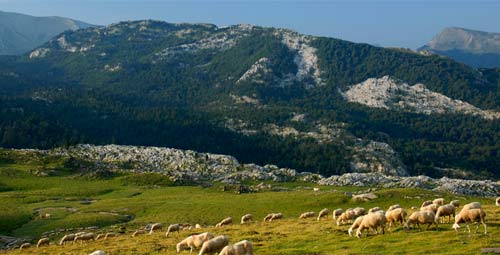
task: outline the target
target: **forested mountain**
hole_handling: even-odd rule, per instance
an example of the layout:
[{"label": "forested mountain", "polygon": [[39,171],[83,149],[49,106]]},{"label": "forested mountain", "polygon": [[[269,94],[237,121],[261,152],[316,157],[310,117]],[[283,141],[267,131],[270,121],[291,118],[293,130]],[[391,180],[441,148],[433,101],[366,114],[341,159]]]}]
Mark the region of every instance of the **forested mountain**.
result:
[{"label": "forested mountain", "polygon": [[[400,175],[415,174],[486,177],[499,177],[500,159],[500,82],[498,69],[474,69],[450,59],[435,55],[427,56],[404,50],[387,49],[329,38],[302,35],[289,30],[243,25],[220,27],[208,24],[173,24],[157,21],[146,20],[119,23],[104,27],[64,32],[40,47],[22,56],[0,58],[0,146],[48,148],[79,143],[147,145],[162,146],[233,155],[244,162],[252,162],[263,165],[268,163],[327,175],[353,171],[367,172],[374,171]],[[385,107],[375,107],[365,90],[352,90],[356,84],[383,77],[390,83],[374,83],[375,89],[380,85],[387,91],[380,94]],[[463,105],[474,110],[463,112]],[[356,100],[346,98],[354,92]],[[409,96],[416,98],[405,104]]]},{"label": "forested mountain", "polygon": [[47,42],[53,37],[66,30],[75,30],[94,26],[83,22],[63,17],[37,17],[16,13],[0,11],[0,55],[12,55],[25,53]]}]

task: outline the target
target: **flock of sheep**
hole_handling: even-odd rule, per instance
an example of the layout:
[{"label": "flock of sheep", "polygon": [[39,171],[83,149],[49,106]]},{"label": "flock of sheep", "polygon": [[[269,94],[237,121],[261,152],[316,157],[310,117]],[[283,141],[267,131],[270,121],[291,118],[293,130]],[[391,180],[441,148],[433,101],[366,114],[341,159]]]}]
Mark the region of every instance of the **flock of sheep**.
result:
[{"label": "flock of sheep", "polygon": [[[466,230],[471,231],[468,223],[477,223],[476,233],[482,223],[484,227],[484,234],[488,233],[485,221],[486,214],[479,202],[465,204],[457,215],[456,211],[460,204],[458,200],[453,200],[447,205],[442,197],[433,200],[424,201],[420,208],[411,207],[415,211],[408,216],[407,210],[398,204],[392,205],[385,211],[379,207],[372,208],[367,211],[363,207],[350,208],[346,210],[337,209],[332,212],[332,216],[337,225],[352,224],[347,232],[351,237],[355,233],[356,237],[361,238],[364,232],[371,229],[377,235],[380,228],[383,235],[387,223],[390,230],[393,223],[399,223],[406,230],[415,225],[421,230],[420,225],[427,225],[427,229],[433,225],[437,225],[444,222],[446,216],[449,224],[453,215],[454,221],[452,228],[458,231],[462,222],[466,224]],[[199,234],[193,234],[176,244],[177,253],[186,250],[190,250],[190,254],[195,250],[199,250],[199,255],[209,254],[230,255],[253,255],[253,243],[247,240],[243,240],[233,244],[229,244],[229,237],[225,235],[214,236],[210,231]],[[96,235],[91,232],[80,232],[72,234],[67,234],[60,239],[59,245],[63,245],[68,242],[81,242],[93,240],[106,239],[117,236],[112,232]],[[198,224],[192,226],[188,224],[172,224],[167,227],[166,238],[175,231],[179,236],[179,231],[186,229],[190,230],[203,228]],[[331,214],[326,207],[317,214],[311,211],[300,214],[299,219],[303,219],[315,217],[319,221]],[[156,223],[133,232],[132,237],[147,233],[146,228],[150,234],[163,228],[163,224]],[[282,213],[269,213],[262,221],[270,222],[284,218]],[[230,217],[226,217],[214,226],[220,228],[232,224],[234,220]],[[240,224],[246,224],[254,221],[252,213],[241,216]],[[46,238],[40,238],[37,244],[38,247],[50,244],[50,240]],[[105,255],[104,251],[98,250],[88,255]],[[21,245],[20,249],[30,248],[29,242]],[[500,196],[496,200],[496,206],[500,206]]]}]

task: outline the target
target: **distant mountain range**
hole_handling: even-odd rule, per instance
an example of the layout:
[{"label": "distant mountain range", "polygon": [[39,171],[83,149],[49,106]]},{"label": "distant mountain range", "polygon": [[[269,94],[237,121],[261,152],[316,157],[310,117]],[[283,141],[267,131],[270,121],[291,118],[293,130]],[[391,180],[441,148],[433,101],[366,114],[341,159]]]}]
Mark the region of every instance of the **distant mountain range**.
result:
[{"label": "distant mountain range", "polygon": [[94,26],[84,22],[62,17],[37,17],[16,13],[0,11],[0,55],[15,55],[24,53],[32,49],[45,43],[53,37],[67,30],[75,30]]},{"label": "distant mountain range", "polygon": [[420,51],[424,50],[428,50],[438,54],[446,56],[458,61],[474,67],[485,67],[489,68],[494,67],[500,67],[500,33],[492,33],[454,27],[444,29],[438,34],[427,44],[419,49]]}]

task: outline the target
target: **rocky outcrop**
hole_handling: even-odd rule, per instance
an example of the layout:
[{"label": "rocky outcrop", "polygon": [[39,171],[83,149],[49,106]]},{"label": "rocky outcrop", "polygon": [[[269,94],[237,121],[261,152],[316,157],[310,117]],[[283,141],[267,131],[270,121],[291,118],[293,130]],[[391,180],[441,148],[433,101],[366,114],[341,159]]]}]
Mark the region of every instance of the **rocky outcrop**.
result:
[{"label": "rocky outcrop", "polygon": [[487,119],[496,119],[500,118],[500,112],[485,110],[476,107],[466,102],[452,99],[442,94],[430,91],[422,84],[416,84],[412,86],[401,81],[392,78],[388,76],[380,78],[371,78],[361,83],[351,86],[347,91],[341,92],[342,96],[349,102],[354,102],[375,108],[383,108],[393,110],[398,110],[426,114],[446,114],[450,113],[475,115]]}]

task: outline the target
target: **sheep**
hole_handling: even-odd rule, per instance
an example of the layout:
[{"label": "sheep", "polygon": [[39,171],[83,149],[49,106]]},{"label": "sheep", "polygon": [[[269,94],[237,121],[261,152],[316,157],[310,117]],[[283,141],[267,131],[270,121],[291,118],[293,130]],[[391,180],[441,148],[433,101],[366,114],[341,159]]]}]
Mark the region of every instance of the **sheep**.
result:
[{"label": "sheep", "polygon": [[29,243],[23,243],[22,245],[21,243],[19,250],[21,250],[26,249],[31,247],[31,244]]},{"label": "sheep", "polygon": [[366,214],[366,212],[365,208],[359,207],[357,207],[353,209],[355,216],[356,217],[358,217],[362,215]]},{"label": "sheep", "polygon": [[364,216],[356,232],[356,237],[360,238],[362,234],[362,232],[366,229],[373,229],[377,232],[377,227],[381,227],[383,235],[385,232],[385,227],[386,219],[385,214],[379,211],[374,213],[368,214]]},{"label": "sheep", "polygon": [[95,251],[89,254],[90,255],[106,255],[106,253],[105,252],[101,250],[96,250],[98,251]]},{"label": "sheep", "polygon": [[233,221],[232,217],[228,217],[222,220],[218,223],[217,223],[215,227],[217,228],[220,227],[232,224]]},{"label": "sheep", "polygon": [[50,243],[50,239],[48,238],[41,238],[37,243],[37,248],[39,248],[41,246],[45,245],[49,245]]},{"label": "sheep", "polygon": [[161,230],[163,226],[163,224],[161,223],[155,223],[151,225],[149,235],[150,235],[156,230]]},{"label": "sheep", "polygon": [[299,219],[303,219],[313,217],[315,217],[316,213],[311,211],[312,212],[308,212],[302,213],[299,217]]},{"label": "sheep", "polygon": [[482,208],[481,204],[478,202],[471,202],[471,203],[464,205],[464,208],[463,206],[462,211],[472,209],[478,209]]},{"label": "sheep", "polygon": [[386,213],[386,220],[389,224],[388,230],[389,229],[391,229],[393,221],[394,222],[399,222],[402,226],[406,218],[407,214],[406,210],[403,208],[396,208],[392,210],[391,210]]},{"label": "sheep", "polygon": [[105,236],[105,234],[101,234],[103,233],[99,234],[98,234],[95,239],[96,241],[104,238]]},{"label": "sheep", "polygon": [[368,213],[372,213],[378,211],[384,211],[379,207],[378,206],[376,207],[370,208],[368,211]]},{"label": "sheep", "polygon": [[338,226],[339,226],[352,220],[356,218],[356,215],[353,209],[348,209],[339,216],[337,218],[336,222]]},{"label": "sheep", "polygon": [[177,253],[179,253],[183,250],[191,249],[190,250],[190,255],[194,249],[198,249],[201,248],[204,242],[214,238],[213,234],[209,233],[210,232],[206,232],[196,235],[192,235],[186,238],[177,244],[176,247]]},{"label": "sheep", "polygon": [[264,219],[264,221],[268,221],[270,222],[274,220],[281,219],[283,218],[283,214],[281,213],[270,213],[272,214],[268,214]]},{"label": "sheep", "polygon": [[404,225],[404,230],[409,230],[410,226],[410,224],[413,225],[417,225],[420,231],[421,229],[420,224],[428,224],[427,229],[428,230],[432,224],[436,224],[436,228],[437,230],[437,225],[435,222],[435,213],[432,211],[416,211],[411,214]]},{"label": "sheep", "polygon": [[42,213],[44,214],[40,214],[40,219],[46,219],[51,218],[52,215],[49,213]]},{"label": "sheep", "polygon": [[469,222],[477,222],[476,233],[477,233],[480,224],[483,224],[484,228],[484,233],[487,234],[487,226],[485,222],[486,212],[481,208],[476,208],[472,209],[468,209],[466,210],[462,209],[459,214],[455,216],[455,222],[452,227],[456,232],[460,228],[459,224],[461,223],[465,223],[468,230],[470,234],[470,231]]},{"label": "sheep", "polygon": [[233,245],[229,245],[225,246],[219,254],[220,255],[253,255],[253,246],[251,242],[246,240],[243,240]]},{"label": "sheep", "polygon": [[90,233],[80,234],[81,235],[76,235],[75,239],[73,241],[74,243],[78,241],[80,241],[82,244],[84,240],[85,241],[94,240],[95,236],[95,234],[91,232]]},{"label": "sheep", "polygon": [[421,206],[421,208],[434,203],[432,202],[434,201],[428,200],[426,201],[424,201]]},{"label": "sheep", "polygon": [[112,232],[109,232],[105,234],[104,239],[105,240],[107,240],[109,238],[118,236],[116,234]]},{"label": "sheep", "polygon": [[497,197],[496,200],[496,206],[500,206],[500,197]]},{"label": "sheep", "polygon": [[196,224],[195,227],[195,229],[200,229],[203,227],[199,224]]},{"label": "sheep", "polygon": [[437,198],[433,200],[433,204],[437,206],[438,208],[440,205],[444,205],[445,203],[445,199],[443,198]]},{"label": "sheep", "polygon": [[437,207],[435,204],[430,204],[426,206],[420,208],[420,211],[430,211],[434,212],[434,214],[436,213],[438,208]]},{"label": "sheep", "polygon": [[175,232],[173,231],[177,232],[178,237],[179,235],[179,231],[182,230],[183,226],[182,224],[172,224],[168,226],[167,231],[165,235],[167,237],[171,234],[169,233]]},{"label": "sheep", "polygon": [[67,234],[63,236],[60,240],[59,245],[64,245],[64,243],[72,241],[74,241],[74,240],[76,236],[75,234]]},{"label": "sheep", "polygon": [[435,220],[436,224],[439,223],[439,219],[442,217],[448,216],[448,223],[451,222],[451,216],[455,217],[455,212],[456,208],[454,205],[448,204],[447,205],[443,205],[438,208],[435,216]]},{"label": "sheep", "polygon": [[139,229],[140,230],[136,230],[132,235],[132,237],[137,237],[135,236],[141,235],[146,233],[145,230]]},{"label": "sheep", "polygon": [[336,209],[333,211],[332,216],[333,220],[335,221],[337,217],[341,215],[344,211],[343,209],[339,208],[337,209]]},{"label": "sheep", "polygon": [[202,246],[200,250],[199,255],[209,254],[213,254],[219,252],[229,243],[229,239],[226,235],[221,235],[204,242],[203,242]]},{"label": "sheep", "polygon": [[329,210],[326,208],[323,209],[319,212],[317,217],[317,221],[321,221],[319,220],[323,217],[327,217],[329,213]]},{"label": "sheep", "polygon": [[362,216],[357,217],[351,226],[348,230],[348,233],[351,238],[354,231],[354,229],[359,227],[364,217],[364,215]]},{"label": "sheep", "polygon": [[391,205],[388,209],[387,211],[391,211],[398,208],[403,208],[398,204],[393,204],[395,205]]},{"label": "sheep", "polygon": [[243,215],[241,218],[241,224],[243,224],[253,221],[253,215],[251,214],[245,214],[247,215]]},{"label": "sheep", "polygon": [[458,200],[453,200],[448,204],[452,205],[457,208],[460,206],[460,201]]}]

